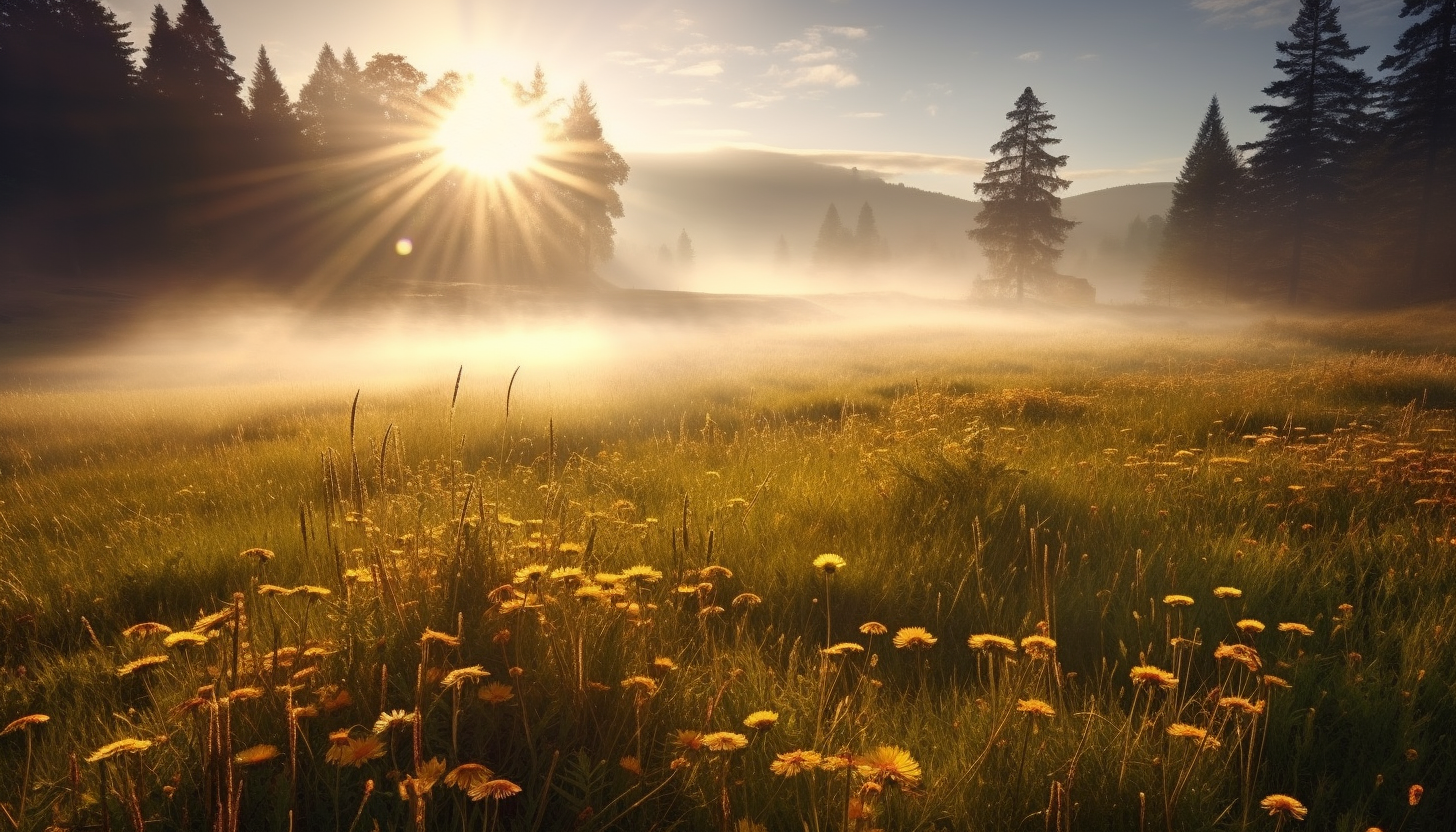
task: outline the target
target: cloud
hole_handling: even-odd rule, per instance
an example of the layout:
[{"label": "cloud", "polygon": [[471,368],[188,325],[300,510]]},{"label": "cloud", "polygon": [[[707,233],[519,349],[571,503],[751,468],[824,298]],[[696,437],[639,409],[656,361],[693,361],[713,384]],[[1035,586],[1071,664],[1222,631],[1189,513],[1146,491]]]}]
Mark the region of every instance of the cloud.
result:
[{"label": "cloud", "polygon": [[1016,59],[1025,62],[1036,62],[1040,60],[1042,56],[1042,52],[1038,51],[1030,51],[1018,55]]},{"label": "cloud", "polygon": [[802,87],[821,87],[844,88],[856,86],[861,80],[850,70],[838,64],[823,64],[816,66],[798,68],[782,85],[787,88]]},{"label": "cloud", "polygon": [[1069,170],[1061,172],[1064,177],[1074,181],[1143,175],[1167,178],[1183,160],[1179,158],[1169,158],[1151,160],[1135,166],[1116,168],[1102,168]]},{"label": "cloud", "polygon": [[735,147],[804,158],[824,164],[843,167],[854,167],[886,174],[933,173],[974,176],[978,177],[984,172],[985,160],[962,156],[896,151],[871,151],[828,149],[793,149],[739,142]]},{"label": "cloud", "polygon": [[797,63],[815,63],[835,60],[844,58],[853,57],[852,53],[830,47],[822,50],[807,52],[794,56],[791,60]]},{"label": "cloud", "polygon": [[[1293,22],[1297,15],[1300,0],[1191,0],[1191,7],[1208,15],[1207,21],[1211,23],[1258,28],[1277,25],[1286,26]],[[1401,0],[1345,0],[1341,5],[1341,13],[1346,20],[1359,19],[1372,16],[1393,14],[1401,5]]]},{"label": "cloud", "polygon": [[811,31],[815,30],[836,35],[852,40],[861,40],[868,37],[868,32],[865,28],[838,26],[814,26]]},{"label": "cloud", "polygon": [[937,104],[931,104],[926,106],[926,111],[930,116],[934,117],[938,115],[938,109],[939,109]]},{"label": "cloud", "polygon": [[696,106],[707,106],[711,104],[709,100],[699,97],[694,98],[662,98],[644,99],[649,103],[659,107]]},{"label": "cloud", "polygon": [[875,119],[883,117],[885,113],[879,112],[858,112],[854,113],[846,113],[844,117],[863,119]]},{"label": "cloud", "polygon": [[716,77],[724,72],[721,60],[712,60],[673,70],[668,74],[697,77]]},{"label": "cloud", "polygon": [[1089,53],[1078,56],[1077,60],[1082,61],[1089,61],[1099,59],[1100,55],[1096,53]]},{"label": "cloud", "polygon": [[781,94],[761,94],[749,93],[749,98],[731,105],[735,108],[744,109],[762,109],[767,107],[776,102],[784,100],[785,96]]}]

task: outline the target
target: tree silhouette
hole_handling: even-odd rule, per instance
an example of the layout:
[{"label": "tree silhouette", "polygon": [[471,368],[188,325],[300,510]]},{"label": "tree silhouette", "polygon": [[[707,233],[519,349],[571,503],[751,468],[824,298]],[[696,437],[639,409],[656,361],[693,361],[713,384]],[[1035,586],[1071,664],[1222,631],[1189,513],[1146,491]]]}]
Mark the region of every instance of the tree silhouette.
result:
[{"label": "tree silhouette", "polygon": [[1220,296],[1227,302],[1231,293],[1240,201],[1243,195],[1243,167],[1226,131],[1216,95],[1211,101],[1174,186],[1160,250],[1149,274],[1146,292],[1149,298],[1168,302]]},{"label": "tree silhouette", "polygon": [[300,91],[297,110],[304,134],[310,146],[318,150],[328,148],[339,136],[346,95],[343,67],[330,46],[327,42],[320,51],[314,69]]},{"label": "tree silhouette", "polygon": [[981,245],[996,279],[1013,287],[1018,300],[1023,298],[1026,286],[1052,274],[1068,231],[1076,224],[1061,217],[1058,193],[1071,185],[1056,174],[1067,162],[1067,156],[1052,156],[1045,148],[1061,141],[1051,136],[1054,118],[1028,86],[1007,115],[1011,125],[990,149],[997,157],[987,165],[982,180],[973,187],[984,197],[982,209],[976,219],[977,227],[967,234]]},{"label": "tree silhouette", "polygon": [[677,241],[676,252],[676,260],[679,266],[686,269],[692,267],[695,261],[695,252],[692,242],[684,228],[681,232]]},{"label": "tree silhouette", "polygon": [[866,262],[883,260],[887,254],[887,246],[879,231],[874,213],[869,203],[865,202],[862,206],[858,215],[854,237],[854,248],[861,259]]},{"label": "tree silhouette", "polygon": [[580,266],[587,271],[610,258],[613,252],[614,219],[624,217],[624,207],[616,188],[627,180],[631,167],[605,138],[593,98],[584,81],[579,86],[560,128],[566,144],[560,167],[570,178],[566,183],[564,201],[569,210],[572,228],[564,230],[580,244]]},{"label": "tree silhouette", "polygon": [[836,205],[831,204],[827,210],[816,239],[812,261],[820,267],[839,263],[843,261],[846,248],[852,237],[842,221]]},{"label": "tree silhouette", "polygon": [[278,164],[288,160],[301,150],[299,125],[288,95],[267,55],[265,48],[260,46],[248,90],[248,112],[251,134],[257,159],[263,164]]},{"label": "tree silhouette", "polygon": [[231,118],[241,116],[243,111],[240,95],[242,79],[232,66],[234,58],[227,50],[220,29],[202,0],[186,0],[173,28],[181,53],[180,61],[185,77],[185,85],[178,93],[179,98],[198,108],[200,113],[217,118]]},{"label": "tree silhouette", "polygon": [[1294,39],[1276,44],[1281,57],[1275,65],[1285,76],[1264,88],[1264,94],[1283,103],[1264,103],[1251,108],[1270,127],[1264,139],[1240,146],[1255,151],[1250,164],[1255,209],[1278,259],[1286,257],[1286,300],[1293,305],[1299,300],[1308,267],[1308,254],[1327,255],[1339,226],[1337,208],[1343,195],[1343,179],[1354,143],[1370,125],[1368,111],[1374,96],[1375,86],[1364,71],[1348,65],[1369,47],[1350,47],[1332,0],[1302,0],[1299,14],[1289,29]]}]

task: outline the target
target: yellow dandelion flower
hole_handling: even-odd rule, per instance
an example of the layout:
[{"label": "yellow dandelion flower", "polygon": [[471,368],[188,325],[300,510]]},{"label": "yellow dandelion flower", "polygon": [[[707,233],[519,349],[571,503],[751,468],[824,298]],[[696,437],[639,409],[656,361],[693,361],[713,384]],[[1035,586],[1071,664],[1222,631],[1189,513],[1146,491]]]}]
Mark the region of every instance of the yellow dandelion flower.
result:
[{"label": "yellow dandelion flower", "polygon": [[125,677],[138,672],[149,670],[169,661],[170,657],[160,654],[145,656],[127,663],[116,670],[116,676]]},{"label": "yellow dandelion flower", "polygon": [[1301,802],[1291,796],[1280,794],[1272,794],[1267,796],[1260,801],[1260,806],[1268,811],[1271,816],[1279,815],[1296,820],[1303,821],[1307,815],[1307,809]]},{"label": "yellow dandelion flower", "polygon": [[583,600],[591,600],[606,603],[610,598],[610,593],[600,586],[593,584],[589,584],[576,588],[573,592],[573,597]]},{"label": "yellow dandelion flower", "polygon": [[21,717],[12,721],[2,730],[0,730],[0,737],[17,731],[27,731],[33,726],[42,724],[49,721],[49,716],[44,714],[37,713]]},{"label": "yellow dandelion flower", "polygon": [[1267,686],[1288,689],[1292,687],[1288,681],[1278,676],[1266,674],[1262,678],[1263,683]]},{"label": "yellow dandelion flower", "polygon": [[626,580],[639,583],[653,583],[658,581],[663,577],[661,572],[646,565],[637,565],[628,568],[622,572],[622,577]]},{"label": "yellow dandelion flower", "polygon": [[321,599],[332,595],[332,591],[324,587],[313,585],[302,585],[294,588],[292,593],[302,595],[311,601]]},{"label": "yellow dandelion flower", "polygon": [[264,583],[257,586],[256,591],[258,595],[266,597],[279,597],[291,595],[294,590],[277,585]]},{"label": "yellow dandelion flower", "polygon": [[465,763],[458,766],[445,775],[445,785],[467,792],[493,778],[495,773],[483,765],[475,763]]},{"label": "yellow dandelion flower", "polygon": [[1017,645],[1015,641],[1003,636],[991,634],[973,634],[967,639],[968,646],[974,650],[988,652],[993,649],[998,649],[1009,654],[1017,652]]},{"label": "yellow dandelion flower", "polygon": [[127,638],[144,638],[151,635],[158,634],[166,635],[172,633],[172,629],[166,625],[155,622],[143,622],[133,625],[122,631],[122,635]]},{"label": "yellow dandelion flower", "polygon": [[723,566],[714,564],[703,568],[700,573],[702,577],[709,580],[719,577],[726,579],[731,579],[734,573],[729,569]]},{"label": "yellow dandelion flower", "polygon": [[867,754],[856,759],[857,768],[860,775],[875,782],[893,781],[905,788],[913,788],[919,784],[922,774],[920,766],[907,750],[896,746],[878,746]]},{"label": "yellow dandelion flower", "polygon": [[636,756],[624,756],[619,759],[619,766],[624,770],[637,777],[641,777],[643,772],[640,761]]},{"label": "yellow dandelion flower", "polygon": [[563,567],[552,570],[549,576],[551,580],[558,581],[564,581],[570,583],[579,583],[585,580],[585,575],[584,571],[576,567]]},{"label": "yellow dandelion flower", "polygon": [[468,681],[477,681],[491,675],[479,665],[474,665],[456,669],[446,674],[441,681],[441,687],[450,688],[458,684]]},{"label": "yellow dandelion flower", "polygon": [[1314,630],[1301,623],[1293,622],[1283,622],[1278,625],[1278,631],[1296,633],[1302,636],[1308,637],[1314,635]]},{"label": "yellow dandelion flower", "polygon": [[1171,607],[1185,607],[1194,605],[1194,599],[1190,596],[1178,594],[1171,594],[1166,596],[1162,599],[1164,604]]},{"label": "yellow dandelion flower", "polygon": [[813,568],[817,569],[826,574],[833,574],[847,565],[845,560],[837,554],[821,554],[814,559],[812,563]]},{"label": "yellow dandelion flower", "polygon": [[1236,628],[1247,634],[1254,635],[1258,634],[1264,631],[1265,627],[1264,623],[1255,619],[1242,619],[1236,622]]},{"label": "yellow dandelion flower", "polygon": [[720,731],[704,735],[701,739],[702,745],[710,751],[721,752],[729,752],[743,748],[748,745],[748,739],[744,735],[732,732]]},{"label": "yellow dandelion flower", "polygon": [[1020,645],[1029,657],[1033,659],[1047,659],[1054,653],[1057,647],[1056,641],[1047,636],[1039,635],[1031,635],[1022,639]]},{"label": "yellow dandelion flower", "polygon": [[383,734],[397,725],[408,725],[414,721],[414,713],[402,710],[395,710],[380,714],[373,727],[373,732],[377,735]]},{"label": "yellow dandelion flower", "polygon": [[516,570],[514,574],[514,579],[516,583],[534,582],[539,581],[547,577],[551,571],[548,565],[537,563],[528,565]]},{"label": "yellow dandelion flower", "polygon": [[1153,684],[1165,690],[1171,690],[1176,688],[1179,681],[1172,673],[1153,666],[1134,666],[1130,673],[1131,678],[1135,685],[1141,686]]},{"label": "yellow dandelion flower", "polygon": [[867,621],[858,628],[861,633],[871,636],[883,635],[888,632],[886,626],[876,621]]},{"label": "yellow dandelion flower", "polygon": [[678,666],[674,660],[668,657],[660,656],[654,659],[649,667],[649,672],[654,675],[661,676],[677,669]]},{"label": "yellow dandelion flower", "polygon": [[276,746],[263,744],[250,747],[238,752],[234,756],[234,763],[243,766],[251,766],[267,762],[279,756],[279,750]]},{"label": "yellow dandelion flower", "polygon": [[649,697],[655,695],[658,690],[658,682],[649,676],[641,675],[633,675],[621,681],[621,686],[626,689],[639,691],[641,695]]},{"label": "yellow dandelion flower", "polygon": [[171,648],[184,649],[188,647],[206,644],[210,640],[207,636],[191,631],[173,632],[163,640],[164,647]]},{"label": "yellow dandelion flower", "polygon": [[265,563],[274,559],[275,553],[268,549],[257,547],[253,547],[240,552],[238,557],[256,560],[260,563]]},{"label": "yellow dandelion flower", "polygon": [[1039,716],[1049,718],[1055,717],[1056,713],[1053,707],[1048,703],[1039,699],[1031,698],[1033,699],[1018,699],[1016,707],[1017,711],[1033,716]]},{"label": "yellow dandelion flower", "polygon": [[779,719],[779,715],[776,711],[760,710],[750,714],[743,720],[743,724],[749,728],[760,731],[765,731],[773,727]]},{"label": "yellow dandelion flower", "polygon": [[924,628],[920,627],[905,627],[898,630],[893,639],[894,646],[899,649],[910,649],[921,650],[928,649],[937,643],[937,638]]},{"label": "yellow dandelion flower", "polygon": [[1242,597],[1243,593],[1241,589],[1229,586],[1219,586],[1214,589],[1213,593],[1216,598],[1223,599],[1237,599]]},{"label": "yellow dandelion flower", "polygon": [[623,582],[625,578],[622,574],[602,572],[594,575],[593,580],[598,584],[609,586],[619,584]]},{"label": "yellow dandelion flower", "polygon": [[150,741],[130,738],[126,738],[104,745],[85,758],[87,763],[97,763],[122,754],[139,753],[151,747],[153,743]]},{"label": "yellow dandelion flower", "polygon": [[673,741],[676,746],[685,750],[696,751],[703,749],[703,740],[704,736],[702,732],[690,729],[677,730]]},{"label": "yellow dandelion flower", "polygon": [[1245,697],[1237,696],[1225,696],[1218,699],[1218,707],[1232,709],[1248,715],[1258,715],[1264,712],[1265,706],[1262,701],[1254,702]]},{"label": "yellow dandelion flower", "polygon": [[1258,651],[1248,645],[1240,644],[1221,644],[1214,650],[1214,657],[1219,660],[1228,660],[1236,662],[1242,665],[1251,672],[1258,672],[1262,666]]},{"label": "yellow dandelion flower", "polygon": [[813,770],[820,765],[821,757],[819,753],[811,750],[797,750],[789,752],[777,754],[775,760],[770,765],[770,769],[773,774],[783,777],[793,777],[805,771]]},{"label": "yellow dandelion flower", "polygon": [[498,800],[514,796],[522,791],[521,787],[508,780],[500,779],[493,779],[478,785],[467,792],[469,796],[474,801],[489,799]]},{"label": "yellow dandelion flower", "polygon": [[854,652],[863,652],[865,648],[861,645],[851,642],[841,642],[822,649],[821,652],[826,655],[835,656],[845,655]]},{"label": "yellow dandelion flower", "polygon": [[706,618],[711,616],[720,615],[725,612],[724,607],[713,605],[700,609],[697,614],[701,618]]},{"label": "yellow dandelion flower", "polygon": [[292,719],[296,721],[314,718],[318,716],[320,712],[317,706],[311,705],[292,708],[289,713]]},{"label": "yellow dandelion flower", "polygon": [[843,770],[856,762],[853,754],[846,752],[843,753],[824,755],[819,762],[819,768],[826,771],[835,772]]},{"label": "yellow dandelion flower", "polygon": [[427,761],[421,763],[414,777],[416,794],[430,791],[445,773],[446,765],[445,761],[439,757],[435,757]]},{"label": "yellow dandelion flower", "polygon": [[352,696],[347,689],[337,688],[339,689],[325,689],[320,692],[320,705],[325,713],[331,713],[353,704]]},{"label": "yellow dandelion flower", "polygon": [[493,682],[482,686],[478,690],[477,695],[479,699],[493,705],[502,704],[514,698],[513,689],[511,685]]},{"label": "yellow dandelion flower", "polygon": [[730,606],[737,607],[749,607],[756,606],[762,603],[761,597],[753,593],[741,593],[733,599]]},{"label": "yellow dandelion flower", "polygon": [[386,752],[386,747],[379,737],[372,735],[357,739],[346,736],[344,743],[333,743],[325,757],[326,761],[341,768],[346,765],[360,768],[371,760],[381,758]]},{"label": "yellow dandelion flower", "polygon": [[1216,748],[1220,746],[1217,740],[1209,736],[1205,729],[1183,723],[1173,723],[1165,730],[1169,736],[1195,740],[1202,745],[1212,748]]}]

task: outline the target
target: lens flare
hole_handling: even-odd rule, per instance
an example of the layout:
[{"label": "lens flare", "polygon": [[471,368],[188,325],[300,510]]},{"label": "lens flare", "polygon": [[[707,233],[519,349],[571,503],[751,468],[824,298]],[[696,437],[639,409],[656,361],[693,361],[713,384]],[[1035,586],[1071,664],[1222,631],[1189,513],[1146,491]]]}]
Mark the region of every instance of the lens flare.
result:
[{"label": "lens flare", "polygon": [[472,86],[463,95],[453,110],[444,119],[434,138],[446,163],[486,178],[499,179],[531,169],[545,150],[546,140],[542,123],[528,110],[512,101],[505,89],[486,86]]},{"label": "lens flare", "polygon": [[408,238],[400,238],[395,244],[395,252],[400,256],[409,256],[413,251],[414,246],[412,240]]}]

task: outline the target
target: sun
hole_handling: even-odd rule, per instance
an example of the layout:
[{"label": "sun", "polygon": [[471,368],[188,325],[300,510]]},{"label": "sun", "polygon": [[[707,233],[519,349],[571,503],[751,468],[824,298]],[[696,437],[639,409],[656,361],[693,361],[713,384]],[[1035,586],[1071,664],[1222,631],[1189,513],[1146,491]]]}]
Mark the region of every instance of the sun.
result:
[{"label": "sun", "polygon": [[513,101],[506,90],[472,85],[463,95],[455,107],[444,119],[434,137],[445,163],[483,177],[499,180],[531,169],[545,152],[547,140],[541,122],[527,109]]}]

